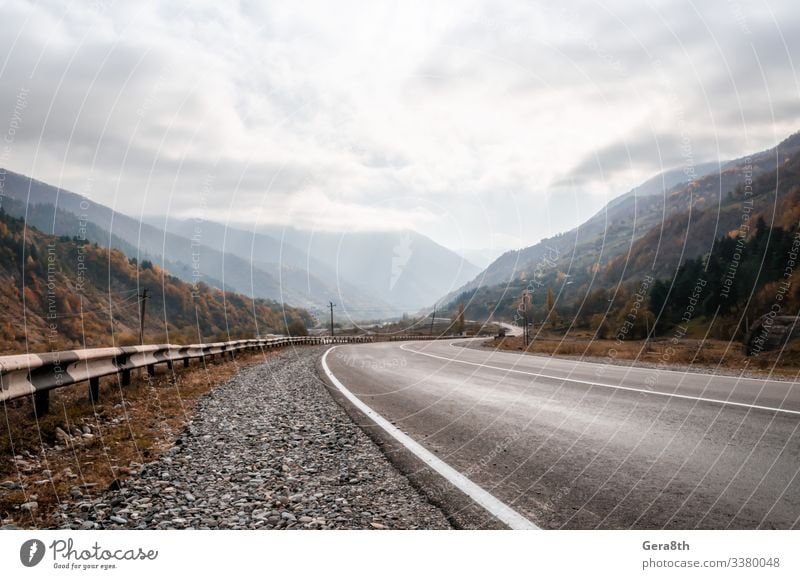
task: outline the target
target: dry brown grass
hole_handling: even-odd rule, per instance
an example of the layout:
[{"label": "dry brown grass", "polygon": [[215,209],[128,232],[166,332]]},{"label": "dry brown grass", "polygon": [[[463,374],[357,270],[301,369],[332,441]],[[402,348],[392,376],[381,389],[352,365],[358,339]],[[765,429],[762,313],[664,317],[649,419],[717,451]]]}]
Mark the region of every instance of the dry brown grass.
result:
[{"label": "dry brown grass", "polygon": [[[30,400],[19,400],[4,404],[5,425],[0,433],[0,481],[21,484],[21,489],[7,490],[0,487],[0,519],[25,527],[54,527],[64,522],[58,517],[59,503],[65,499],[77,500],[70,495],[77,486],[86,498],[98,493],[136,473],[142,464],[153,461],[165,450],[171,446],[192,417],[197,401],[211,389],[234,375],[237,369],[264,360],[261,353],[238,354],[235,362],[225,361],[194,361],[185,370],[179,362],[171,371],[164,365],[157,366],[157,375],[149,379],[143,369],[133,373],[131,385],[122,387],[114,376],[101,379],[100,401],[93,405],[88,399],[88,386],[80,384],[50,392],[50,414],[35,419]],[[85,425],[91,428],[93,435],[66,443],[57,437],[57,427],[70,432]],[[34,500],[39,504],[35,512],[21,511],[20,504]]]},{"label": "dry brown grass", "polygon": [[[717,340],[682,339],[677,341],[667,339],[619,341],[613,340],[568,338],[563,340],[550,337],[534,339],[528,346],[527,352],[555,356],[604,358],[608,360],[629,360],[657,364],[690,365],[731,370],[744,370],[768,373],[786,377],[795,376],[800,370],[800,342],[789,344],[783,352],[768,352],[749,357],[745,356],[740,344]],[[486,346],[506,350],[524,351],[522,337],[508,337],[485,342]]]}]

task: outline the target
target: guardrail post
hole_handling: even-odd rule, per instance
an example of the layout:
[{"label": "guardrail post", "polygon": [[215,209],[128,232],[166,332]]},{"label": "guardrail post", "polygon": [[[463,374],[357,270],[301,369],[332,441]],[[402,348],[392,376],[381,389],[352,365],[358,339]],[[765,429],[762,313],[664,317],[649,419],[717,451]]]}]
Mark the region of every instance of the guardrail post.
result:
[{"label": "guardrail post", "polygon": [[93,377],[89,379],[89,401],[92,403],[99,401],[99,388],[100,382],[99,377]]},{"label": "guardrail post", "polygon": [[189,366],[189,359],[188,357],[183,359],[183,366],[184,368],[188,368]]},{"label": "guardrail post", "polygon": [[34,394],[34,404],[35,412],[37,416],[41,416],[46,415],[49,411],[49,390],[37,390]]},{"label": "guardrail post", "polygon": [[167,367],[169,370],[173,370],[173,362],[170,358],[170,360],[167,360]]},{"label": "guardrail post", "polygon": [[155,376],[155,368],[154,364],[148,364],[146,367],[147,374],[150,376]]},{"label": "guardrail post", "polygon": [[131,381],[131,371],[128,369],[123,369],[121,373],[121,384],[122,386],[126,386],[130,385]]}]

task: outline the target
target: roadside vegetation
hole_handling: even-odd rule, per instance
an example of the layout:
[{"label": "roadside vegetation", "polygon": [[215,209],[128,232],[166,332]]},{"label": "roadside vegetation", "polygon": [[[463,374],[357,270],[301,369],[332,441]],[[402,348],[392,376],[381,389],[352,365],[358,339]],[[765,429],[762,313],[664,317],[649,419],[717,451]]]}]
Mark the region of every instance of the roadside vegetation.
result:
[{"label": "roadside vegetation", "polygon": [[[782,351],[765,352],[755,356],[746,356],[739,344],[713,339],[685,339],[677,340],[658,338],[647,340],[627,340],[620,343],[615,340],[569,337],[558,337],[550,335],[536,337],[528,344],[527,353],[550,356],[571,357],[603,363],[642,363],[662,367],[672,366],[678,369],[685,367],[701,368],[711,371],[731,371],[791,378],[795,378],[800,372],[800,343],[791,343]],[[483,344],[487,347],[520,352],[525,350],[522,337],[493,338]]]},{"label": "roadside vegetation", "polygon": [[179,441],[182,431],[191,421],[197,401],[215,386],[229,379],[242,367],[263,361],[266,353],[239,354],[234,362],[221,360],[193,361],[189,369],[174,365],[174,370],[160,369],[151,379],[142,368],[130,385],[121,387],[116,376],[102,378],[99,403],[89,402],[85,384],[51,391],[51,413],[35,418],[30,400],[21,399],[3,403],[4,427],[0,433],[0,524],[30,527],[51,527],[63,524],[60,508],[61,502],[88,500],[110,488],[121,488],[126,480]]}]

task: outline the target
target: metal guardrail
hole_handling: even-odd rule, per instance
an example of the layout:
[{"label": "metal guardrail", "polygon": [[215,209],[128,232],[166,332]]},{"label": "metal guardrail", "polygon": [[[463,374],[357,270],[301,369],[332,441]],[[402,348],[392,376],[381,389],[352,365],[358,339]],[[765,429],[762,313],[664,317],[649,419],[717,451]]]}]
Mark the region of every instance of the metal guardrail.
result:
[{"label": "metal guardrail", "polygon": [[38,354],[26,354],[0,357],[0,403],[33,395],[36,415],[47,414],[49,407],[49,392],[54,389],[89,381],[89,400],[99,401],[99,381],[102,376],[119,375],[121,386],[130,385],[132,369],[146,368],[149,375],[155,375],[155,364],[165,364],[171,369],[174,362],[182,361],[185,368],[191,359],[233,356],[235,352],[271,349],[294,345],[315,345],[365,343],[379,341],[396,341],[453,339],[453,336],[405,335],[363,335],[359,336],[323,336],[285,337],[254,339],[187,345],[177,345],[165,344],[61,351]]},{"label": "metal guardrail", "polygon": [[392,342],[397,341],[426,340],[446,340],[467,338],[476,337],[474,336],[453,336],[439,335],[435,336],[427,335],[414,335],[410,336],[402,335],[389,335],[383,336],[375,333],[372,337],[376,338],[376,341],[388,341]]},{"label": "metal guardrail", "polygon": [[231,356],[240,351],[272,349],[292,345],[312,345],[373,342],[373,336],[343,336],[329,337],[310,336],[306,337],[282,337],[187,345],[150,345],[63,351],[40,354],[26,354],[0,357],[0,401],[6,401],[33,395],[36,415],[47,414],[50,390],[89,381],[89,398],[94,401],[99,400],[99,379],[104,376],[119,375],[122,386],[130,384],[132,369],[146,368],[149,375],[154,375],[156,364],[166,364],[171,369],[174,362],[183,361],[184,366],[188,366],[190,359]]}]

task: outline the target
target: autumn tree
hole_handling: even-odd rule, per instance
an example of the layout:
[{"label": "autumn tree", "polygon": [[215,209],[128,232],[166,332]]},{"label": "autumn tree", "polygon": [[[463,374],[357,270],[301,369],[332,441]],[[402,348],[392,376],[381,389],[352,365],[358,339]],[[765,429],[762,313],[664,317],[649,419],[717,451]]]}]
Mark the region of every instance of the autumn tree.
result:
[{"label": "autumn tree", "polygon": [[545,306],[547,319],[549,322],[552,329],[556,327],[561,323],[560,317],[555,308],[555,298],[553,290],[551,287],[549,287],[547,293]]},{"label": "autumn tree", "polygon": [[293,319],[288,325],[287,329],[288,335],[293,337],[298,336],[307,336],[308,332],[305,325],[302,321],[298,319]]}]

